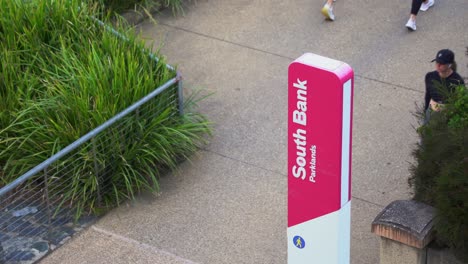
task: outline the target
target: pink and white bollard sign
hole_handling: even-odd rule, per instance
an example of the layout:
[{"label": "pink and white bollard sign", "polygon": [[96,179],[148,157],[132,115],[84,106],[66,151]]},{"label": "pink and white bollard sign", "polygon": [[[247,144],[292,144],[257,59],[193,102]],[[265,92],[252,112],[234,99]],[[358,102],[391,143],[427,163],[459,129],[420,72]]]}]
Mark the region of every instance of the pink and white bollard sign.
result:
[{"label": "pink and white bollard sign", "polygon": [[287,231],[288,241],[288,264],[348,264],[350,260],[351,166],[352,124],[354,73],[350,66],[342,62],[310,53],[306,53],[290,64],[288,76],[288,227]]}]

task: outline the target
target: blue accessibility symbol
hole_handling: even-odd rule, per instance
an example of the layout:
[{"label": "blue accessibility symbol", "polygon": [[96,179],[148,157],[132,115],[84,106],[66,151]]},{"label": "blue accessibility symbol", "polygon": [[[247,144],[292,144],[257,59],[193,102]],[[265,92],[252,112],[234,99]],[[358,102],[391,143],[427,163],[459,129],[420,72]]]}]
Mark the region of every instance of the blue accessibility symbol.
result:
[{"label": "blue accessibility symbol", "polygon": [[293,242],[296,247],[300,249],[303,249],[305,246],[305,241],[302,237],[298,236],[296,236],[293,238]]}]

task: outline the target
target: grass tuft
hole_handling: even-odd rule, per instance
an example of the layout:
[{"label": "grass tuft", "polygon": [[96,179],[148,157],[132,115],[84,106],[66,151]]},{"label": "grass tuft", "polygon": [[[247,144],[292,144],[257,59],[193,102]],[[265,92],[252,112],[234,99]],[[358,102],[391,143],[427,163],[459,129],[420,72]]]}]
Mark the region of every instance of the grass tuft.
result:
[{"label": "grass tuft", "polygon": [[[99,6],[85,3],[79,0],[47,0],[35,1],[13,0],[0,0],[0,87],[0,186],[5,185],[134,103],[155,89],[176,76],[176,72],[167,68],[163,60],[151,60],[144,44],[130,28],[117,29],[128,40],[123,40],[97,23],[92,17],[107,20]],[[177,87],[173,86],[129,116],[85,144],[65,158],[48,167],[50,193],[60,205],[74,207],[78,213],[98,212],[118,204],[144,190],[156,191],[159,187],[158,178],[162,172],[175,168],[178,160],[186,158],[206,142],[204,135],[210,134],[210,124],[203,115],[186,110],[184,115],[178,115]],[[21,188],[33,188],[37,180],[31,180]],[[197,99],[189,98],[185,105],[191,105]]]}]

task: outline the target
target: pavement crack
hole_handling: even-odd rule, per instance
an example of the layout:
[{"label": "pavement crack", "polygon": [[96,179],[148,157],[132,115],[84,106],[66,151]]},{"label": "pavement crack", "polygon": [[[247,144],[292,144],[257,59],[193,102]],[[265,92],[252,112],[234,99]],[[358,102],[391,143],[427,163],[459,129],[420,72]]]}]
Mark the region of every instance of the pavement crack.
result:
[{"label": "pavement crack", "polygon": [[208,149],[203,148],[199,150],[203,151],[208,152],[219,156],[227,159],[241,163],[256,168],[266,171],[283,176],[287,177],[287,175],[274,170],[268,169],[264,167],[251,163],[235,158],[231,157],[221,153],[213,151]]},{"label": "pavement crack", "polygon": [[[199,36],[233,45],[247,49],[274,56],[286,59],[292,62],[297,58],[292,58],[281,54],[268,51],[249,46],[231,41],[213,36],[191,30],[176,26],[164,23],[158,23],[161,25]],[[402,89],[416,92],[423,93],[423,92],[416,89],[397,84],[392,83],[368,77],[361,75],[355,74],[355,76],[361,78],[372,81],[392,86],[397,87]]]},{"label": "pavement crack", "polygon": [[157,254],[164,255],[168,256],[184,263],[191,264],[199,264],[197,263],[192,261],[181,257],[174,254],[157,248],[151,245],[132,239],[100,228],[94,225],[90,228],[99,233],[104,235],[109,236],[115,239],[132,245],[144,251],[149,251]]},{"label": "pavement crack", "polygon": [[378,207],[382,208],[386,207],[384,205],[378,204],[362,198],[360,198],[356,196],[352,196],[352,198],[366,203],[371,204]]},{"label": "pavement crack", "polygon": [[[224,158],[228,159],[247,165],[263,170],[276,174],[286,177],[289,175],[282,173],[281,173],[277,171],[268,169],[254,164],[252,163],[246,162],[239,159],[234,158],[218,152],[213,151],[208,149],[203,148],[199,150],[214,154]],[[352,198],[361,201],[378,207],[382,208],[386,207],[384,205],[373,202],[370,201],[356,196],[352,196]]]},{"label": "pavement crack", "polygon": [[368,77],[361,75],[355,74],[355,76],[360,78],[376,82],[388,85],[393,86],[404,89],[405,90],[413,91],[414,92],[423,93],[422,91],[412,88],[401,85],[388,82],[383,81],[373,78]]},{"label": "pavement crack", "polygon": [[212,36],[202,33],[190,30],[175,26],[163,23],[158,23],[161,25],[189,33],[201,36],[206,38],[215,40],[240,47],[259,52],[271,55],[290,60],[295,60],[292,58],[276,53],[263,50],[249,46],[242,44],[238,43]]}]

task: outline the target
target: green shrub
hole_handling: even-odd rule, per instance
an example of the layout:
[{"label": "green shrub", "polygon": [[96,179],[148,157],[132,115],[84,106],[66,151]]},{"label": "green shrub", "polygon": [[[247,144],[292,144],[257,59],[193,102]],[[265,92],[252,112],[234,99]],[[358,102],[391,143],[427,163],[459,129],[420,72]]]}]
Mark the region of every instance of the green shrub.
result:
[{"label": "green shrub", "polygon": [[438,239],[442,241],[451,248],[453,249],[457,257],[462,260],[468,261],[468,193],[468,157],[463,160],[446,166],[437,180],[437,189],[436,200],[437,216],[435,224],[435,228]]},{"label": "green shrub", "polygon": [[[145,96],[155,89],[176,76],[176,72],[167,68],[163,60],[157,62],[149,58],[145,45],[132,30],[120,28],[121,33],[126,37],[125,41],[100,25],[92,18],[101,12],[96,6],[83,4],[81,0],[44,0],[38,1],[0,0],[0,86],[0,186],[5,185]],[[112,127],[81,147],[78,152],[49,167],[49,186],[62,186],[49,191],[62,203],[75,207],[79,214],[86,210],[96,212],[102,207],[111,207],[143,190],[157,190],[159,174],[166,169],[175,169],[178,160],[186,158],[205,142],[204,135],[211,133],[209,123],[202,115],[193,112],[188,108],[196,101],[190,98],[185,102],[186,110],[184,116],[177,113],[177,86],[173,86],[143,107],[137,115],[124,118],[117,127]],[[38,181],[31,180],[21,188],[34,188],[31,184]],[[63,176],[65,169],[70,171]],[[93,148],[99,148],[96,154]]]},{"label": "green shrub", "polygon": [[414,199],[435,206],[437,212],[435,226],[438,240],[451,247],[460,259],[468,260],[468,206],[468,90],[463,86],[459,86],[448,98],[448,102],[442,111],[432,113],[430,121],[418,130],[421,140],[413,153],[417,163],[411,168],[412,176],[409,181],[414,190]]}]

